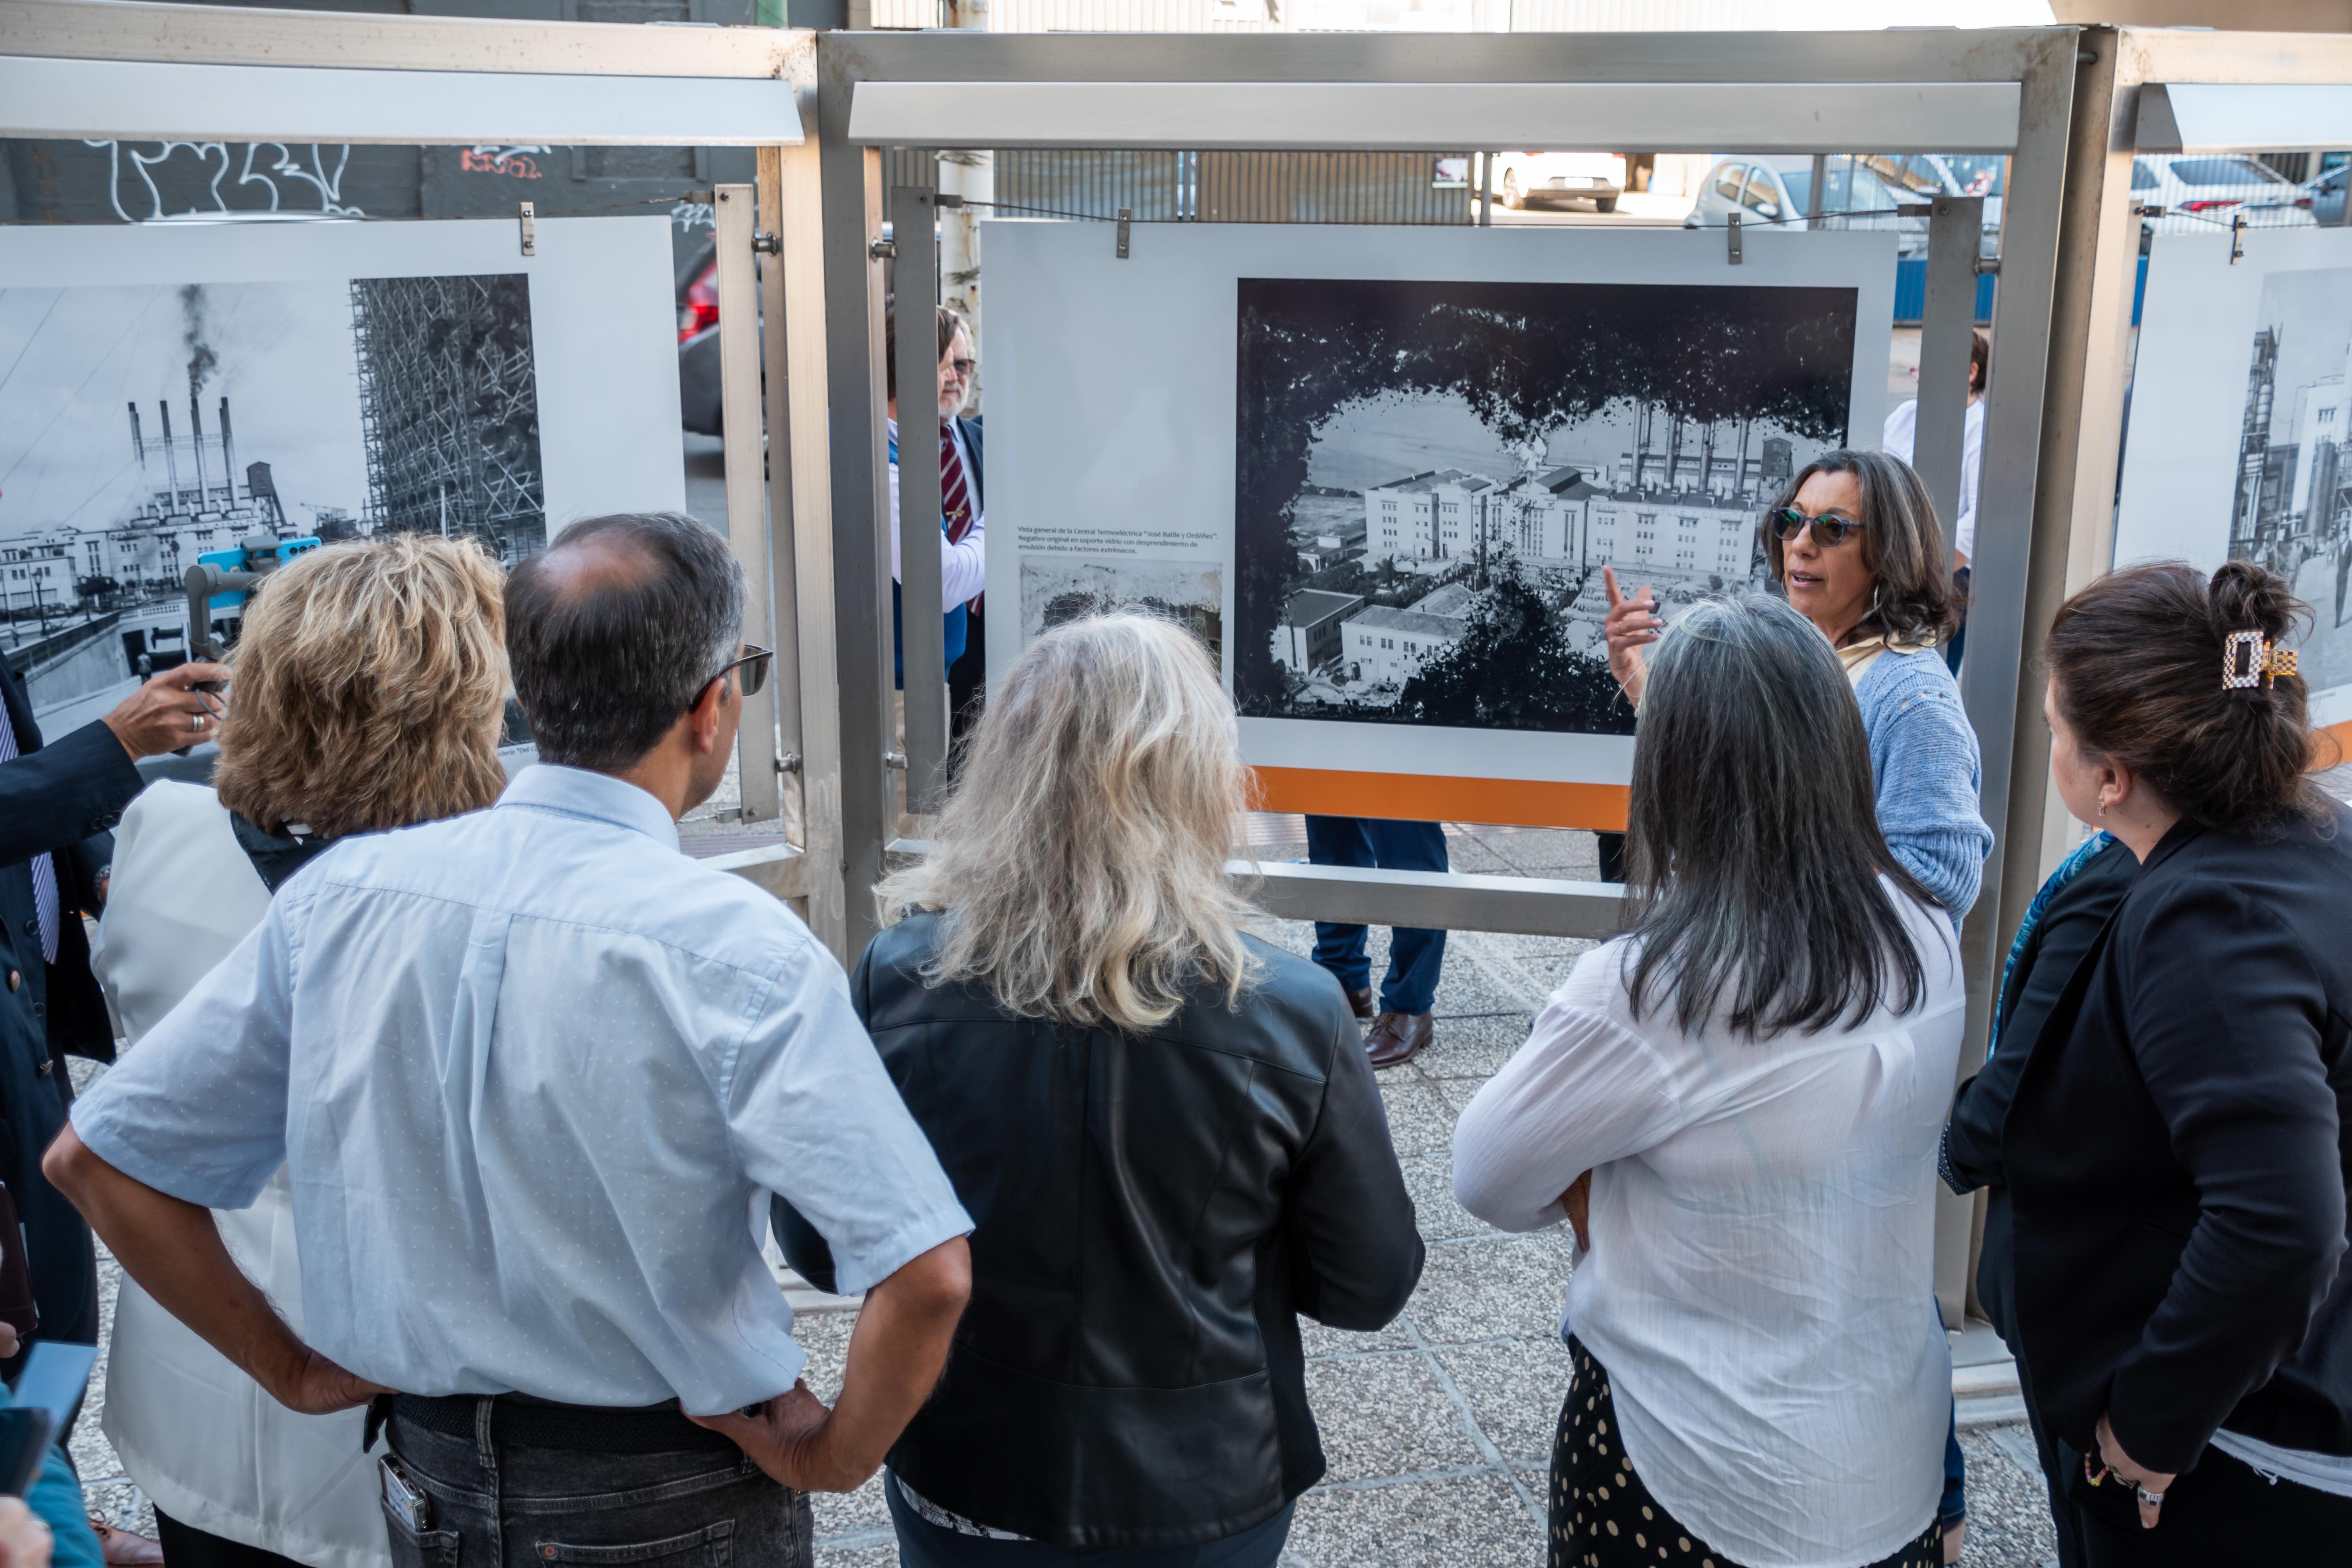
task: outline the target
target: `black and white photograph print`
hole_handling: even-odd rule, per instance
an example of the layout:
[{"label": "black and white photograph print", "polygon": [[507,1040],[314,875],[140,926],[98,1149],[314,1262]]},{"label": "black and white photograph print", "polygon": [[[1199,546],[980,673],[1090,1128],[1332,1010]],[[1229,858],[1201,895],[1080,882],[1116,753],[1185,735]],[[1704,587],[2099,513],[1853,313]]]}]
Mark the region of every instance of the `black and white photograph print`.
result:
[{"label": "black and white photograph print", "polygon": [[507,563],[543,545],[547,534],[528,279],[518,274],[0,289],[0,538],[9,626],[176,596],[195,557],[263,535],[331,540],[414,529],[479,538]]},{"label": "black and white photograph print", "polygon": [[1634,718],[1605,668],[1603,567],[1613,565],[1625,590],[1651,584],[1671,616],[1676,605],[1761,577],[1760,517],[1798,467],[1847,439],[1858,296],[1853,287],[1240,279],[1236,488],[1234,695],[1244,715],[1595,734],[1630,734]]},{"label": "black and white photograph print", "polygon": [[2263,280],[2251,345],[2228,547],[2231,558],[2253,561],[2288,578],[2313,613],[2312,626],[2298,647],[2299,670],[2315,692],[2352,683],[2352,398],[2347,398],[2347,378],[2352,376],[2352,267],[2273,272]]},{"label": "black and white photograph print", "polygon": [[1221,661],[1223,639],[1223,573],[1219,566],[1197,562],[1120,557],[1099,560],[1024,553],[1020,562],[1022,640],[1024,644],[1046,629],[1091,616],[1123,611],[1157,615],[1182,625],[1204,645],[1213,661]]}]

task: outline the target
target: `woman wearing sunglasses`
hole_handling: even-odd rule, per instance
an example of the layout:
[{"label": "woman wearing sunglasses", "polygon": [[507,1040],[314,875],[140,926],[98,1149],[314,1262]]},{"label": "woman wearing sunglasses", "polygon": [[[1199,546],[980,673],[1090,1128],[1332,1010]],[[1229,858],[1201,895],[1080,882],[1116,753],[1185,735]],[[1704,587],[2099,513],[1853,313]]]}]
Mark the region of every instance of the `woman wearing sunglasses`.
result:
[{"label": "woman wearing sunglasses", "polygon": [[[1852,684],[1867,735],[1878,826],[1893,856],[1939,904],[1957,931],[1978,895],[1993,834],[1978,813],[1981,752],[1939,648],[1960,621],[1944,532],[1920,479],[1907,464],[1882,454],[1840,449],[1822,453],[1802,468],[1763,521],[1767,562],[1790,603],[1831,642]],[[1612,569],[1603,568],[1609,604],[1606,629],[1611,668],[1637,709],[1647,675],[1645,651],[1665,626],[1649,587],[1622,596]],[[1965,1540],[1963,1461],[1955,1433],[1947,1436],[1945,1496],[1939,1510],[1947,1562],[1957,1562]]]},{"label": "woman wearing sunglasses", "polygon": [[[1764,521],[1768,564],[1790,604],[1830,640],[1852,681],[1868,733],[1879,825],[1895,858],[1937,900],[1957,929],[1976,900],[1993,834],[1978,814],[1980,750],[1938,648],[1959,621],[1944,534],[1921,480],[1905,462],[1877,453],[1832,449],[1806,465]],[[1610,605],[1606,627],[1611,668],[1637,709],[1645,679],[1645,650],[1665,626],[1649,587],[1622,596],[1612,569],[1604,569]]]}]

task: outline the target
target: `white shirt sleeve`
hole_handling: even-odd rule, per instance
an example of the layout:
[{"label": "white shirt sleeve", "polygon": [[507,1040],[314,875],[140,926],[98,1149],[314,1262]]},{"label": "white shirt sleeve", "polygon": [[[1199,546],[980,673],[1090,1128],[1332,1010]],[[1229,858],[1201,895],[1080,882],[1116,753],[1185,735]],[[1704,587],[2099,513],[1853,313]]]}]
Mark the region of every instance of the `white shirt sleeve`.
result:
[{"label": "white shirt sleeve", "polygon": [[274,900],[261,923],[72,1106],[71,1122],[83,1142],[115,1169],[169,1195],[206,1207],[238,1210],[251,1205],[287,1156],[294,958],[287,928],[290,895]]},{"label": "white shirt sleeve", "polygon": [[[950,543],[944,533],[944,518],[940,537],[941,573],[941,614],[948,614],[985,589],[985,520],[982,512],[962,540]],[[902,582],[900,547],[898,465],[893,460],[888,470],[888,510],[893,582]]]},{"label": "white shirt sleeve", "polygon": [[1980,400],[1967,410],[1958,511],[1954,531],[1954,546],[1958,556],[1973,559],[1977,506],[1980,482],[1985,407]]},{"label": "white shirt sleeve", "polygon": [[1884,453],[1909,464],[1914,460],[1917,408],[1917,399],[1911,399],[1899,405],[1889,414],[1884,425],[1882,445]]},{"label": "white shirt sleeve", "polygon": [[[1457,1124],[1454,1147],[1454,1193],[1465,1209],[1506,1231],[1537,1230],[1564,1218],[1559,1196],[1586,1171],[1645,1151],[1673,1132],[1681,1121],[1664,1064],[1647,1043],[1601,1012],[1555,997],[1535,1021],[1528,1039],[1465,1108]],[[1661,1016],[1671,1017],[1670,995]]]}]

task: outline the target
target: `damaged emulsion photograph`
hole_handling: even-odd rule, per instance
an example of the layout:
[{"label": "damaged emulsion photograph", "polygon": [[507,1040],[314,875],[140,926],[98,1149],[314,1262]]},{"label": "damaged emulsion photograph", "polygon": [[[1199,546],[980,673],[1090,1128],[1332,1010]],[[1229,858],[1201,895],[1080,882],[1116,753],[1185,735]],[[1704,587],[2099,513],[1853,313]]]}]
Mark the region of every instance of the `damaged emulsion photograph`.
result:
[{"label": "damaged emulsion photograph", "polygon": [[1649,584],[1669,616],[1707,593],[1763,579],[1759,520],[1791,475],[1814,455],[1846,441],[1855,344],[1856,291],[1852,288],[1241,279],[1239,286],[1239,419],[1235,506],[1235,700],[1246,716],[1627,735],[1634,717],[1606,669],[1604,567],[1613,566],[1624,592]]}]

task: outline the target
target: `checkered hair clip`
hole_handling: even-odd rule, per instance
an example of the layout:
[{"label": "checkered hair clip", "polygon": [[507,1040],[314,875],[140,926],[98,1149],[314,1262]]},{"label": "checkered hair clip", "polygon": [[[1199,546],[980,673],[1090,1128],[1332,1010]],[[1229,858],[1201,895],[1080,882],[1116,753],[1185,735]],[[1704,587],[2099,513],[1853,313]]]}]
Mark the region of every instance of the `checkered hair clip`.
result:
[{"label": "checkered hair clip", "polygon": [[2223,689],[2238,689],[2273,685],[2279,677],[2293,677],[2298,674],[2297,654],[2268,641],[2259,630],[2232,633],[2225,639],[2222,680]]}]

